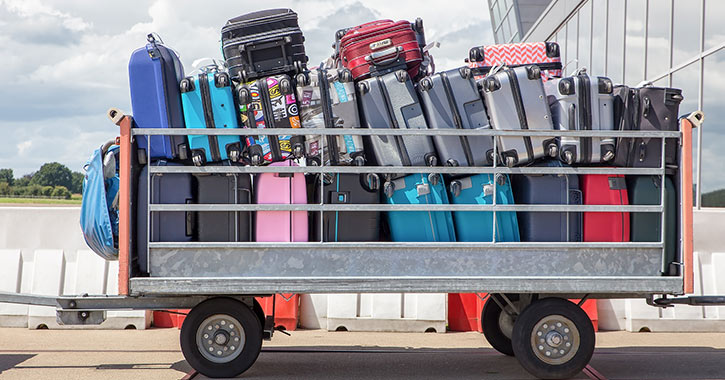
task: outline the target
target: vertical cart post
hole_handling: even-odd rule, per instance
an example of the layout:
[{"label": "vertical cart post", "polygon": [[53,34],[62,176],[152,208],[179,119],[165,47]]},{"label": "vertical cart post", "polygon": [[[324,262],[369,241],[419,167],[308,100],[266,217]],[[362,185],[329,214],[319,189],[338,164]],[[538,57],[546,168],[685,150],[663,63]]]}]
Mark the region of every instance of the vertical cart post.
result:
[{"label": "vertical cart post", "polygon": [[125,115],[118,109],[113,108],[108,111],[108,116],[114,123],[120,127],[120,152],[119,175],[120,179],[119,190],[119,256],[118,289],[119,295],[128,295],[130,252],[131,232],[130,227],[131,217],[130,210],[131,188],[131,156],[132,152],[131,141],[131,130],[132,120],[131,116]]},{"label": "vertical cart post", "polygon": [[681,192],[682,206],[682,251],[684,266],[683,270],[684,282],[684,293],[689,294],[694,293],[693,240],[693,182],[692,163],[693,159],[692,154],[692,129],[699,127],[704,119],[704,115],[701,111],[697,111],[681,119],[680,126],[682,136],[681,155]]}]

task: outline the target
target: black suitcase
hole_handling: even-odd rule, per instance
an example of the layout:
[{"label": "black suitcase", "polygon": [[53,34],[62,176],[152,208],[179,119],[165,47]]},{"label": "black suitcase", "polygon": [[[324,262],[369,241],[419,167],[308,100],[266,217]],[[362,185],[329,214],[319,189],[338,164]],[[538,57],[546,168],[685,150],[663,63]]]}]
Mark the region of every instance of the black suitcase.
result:
[{"label": "black suitcase", "polygon": [[[380,212],[374,211],[357,211],[339,212],[323,212],[322,226],[320,222],[320,212],[310,212],[310,241],[320,241],[320,232],[322,227],[325,242],[363,242],[378,241],[380,233]],[[378,204],[380,201],[379,182],[378,176],[374,174],[326,174],[324,178],[324,188],[320,192],[320,176],[308,176],[308,190],[312,195],[308,200],[315,203],[321,203],[321,199],[326,204]]]},{"label": "black suitcase", "polygon": [[[152,212],[150,216],[151,227],[148,241],[155,242],[187,242],[192,241],[194,228],[192,212],[172,211],[168,212]],[[192,180],[192,175],[184,173],[151,174],[151,189],[150,204],[185,204],[194,203]],[[148,175],[148,166],[144,166],[139,176],[138,184],[137,213],[136,245],[138,262],[138,266],[141,273],[148,273],[147,238],[148,231],[147,214],[148,195],[147,191]],[[168,163],[164,161],[159,161],[151,165],[158,166],[180,166],[180,164]]]},{"label": "black suitcase", "polygon": [[[582,196],[577,175],[531,175],[511,175],[511,181],[515,204],[520,205],[544,204],[553,205],[582,205]],[[582,213],[576,212],[567,213],[563,212],[524,212],[518,211],[517,215],[522,242],[581,242],[583,237],[582,224]],[[561,167],[565,165],[555,160],[549,160],[533,166]]]},{"label": "black suitcase", "polygon": [[[615,86],[614,91],[614,113],[615,129],[622,130],[665,131],[677,131],[679,106],[683,98],[680,89],[656,87],[649,86],[640,88],[632,88],[625,86]],[[661,153],[661,138],[619,138],[616,145],[616,153],[612,165],[627,167],[660,167]],[[672,138],[665,141],[665,165],[678,165],[677,148],[677,139]]]},{"label": "black suitcase", "polygon": [[[203,242],[246,242],[251,241],[252,231],[252,213],[248,211],[240,212],[197,212],[195,220],[197,240]],[[250,204],[252,200],[251,187],[251,176],[247,174],[195,174],[197,193],[197,203],[202,204]]]},{"label": "black suitcase", "polygon": [[[418,91],[429,128],[434,129],[490,129],[486,111],[471,71],[468,67],[461,67],[423,78],[417,85]],[[493,137],[489,136],[432,136],[440,161],[447,166],[490,166],[493,162]]]},{"label": "black suitcase", "polygon": [[308,60],[305,54],[304,37],[298,25],[297,14],[290,9],[271,9],[246,14],[227,21],[221,32],[223,54],[229,68],[230,75],[238,82],[245,82],[249,80],[282,73],[302,72]]}]

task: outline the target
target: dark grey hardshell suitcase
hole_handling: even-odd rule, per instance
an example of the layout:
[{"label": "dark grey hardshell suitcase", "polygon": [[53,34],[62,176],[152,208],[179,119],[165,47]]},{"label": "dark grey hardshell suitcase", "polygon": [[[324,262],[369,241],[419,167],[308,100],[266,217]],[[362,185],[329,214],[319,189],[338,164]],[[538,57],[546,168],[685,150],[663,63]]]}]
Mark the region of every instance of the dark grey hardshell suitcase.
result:
[{"label": "dark grey hardshell suitcase", "polygon": [[[666,131],[677,131],[679,106],[683,98],[681,90],[673,88],[652,87],[632,88],[622,85],[614,87],[614,113],[615,129],[620,130]],[[655,138],[618,138],[615,157],[612,163],[616,166],[633,167],[660,167],[661,155],[661,139]],[[677,148],[677,139],[665,139],[665,165],[678,165]]]},{"label": "dark grey hardshell suitcase", "polygon": [[[609,78],[590,76],[583,72],[573,76],[547,81],[544,85],[550,104],[555,129],[564,130],[575,130],[579,131],[594,130],[610,131],[614,129],[613,110],[612,82]],[[614,137],[578,137],[560,136],[559,159],[568,164],[594,164],[610,162],[614,157],[615,141]]]},{"label": "dark grey hardshell suitcase", "polygon": [[[491,126],[498,130],[554,130],[549,106],[545,95],[539,67],[534,65],[503,69],[492,75],[483,78],[480,82],[482,86],[484,99],[486,105]],[[547,156],[556,157],[558,152],[557,142],[553,133],[551,137],[529,136],[525,137],[511,136],[503,136],[498,138],[498,151],[501,161],[508,166],[523,165]]]},{"label": "dark grey hardshell suitcase", "polygon": [[[137,216],[136,246],[138,259],[139,269],[143,274],[148,272],[147,240],[153,242],[187,242],[192,241],[194,228],[193,221],[193,212],[174,211],[170,212],[152,212],[150,216],[151,228],[148,232],[147,213],[148,195],[147,191],[148,177],[148,166],[144,166],[140,174],[138,183]],[[151,174],[151,189],[150,204],[187,204],[194,203],[192,180],[192,175],[185,173],[161,173]],[[159,161],[151,165],[160,166],[180,166],[180,164],[168,163],[164,161]]]},{"label": "dark grey hardshell suitcase", "polygon": [[[434,129],[490,129],[485,108],[470,68],[462,67],[423,78],[417,85],[418,91],[429,128]],[[493,138],[489,136],[432,136],[438,156],[443,164],[449,166],[488,166],[493,164]]]},{"label": "dark grey hardshell suitcase", "polygon": [[[578,175],[511,175],[511,181],[515,204],[520,205],[530,204],[565,205],[582,205],[582,195],[579,185]],[[581,242],[583,237],[582,224],[582,212],[524,212],[518,211],[517,215],[520,232],[521,242]],[[565,165],[555,160],[549,160],[535,166],[548,167],[560,167]]]},{"label": "dark grey hardshell suitcase", "polygon": [[283,73],[303,72],[308,59],[305,54],[304,37],[298,25],[297,14],[290,9],[271,9],[246,14],[229,20],[221,30],[223,54],[228,66],[231,77],[238,82],[245,82],[252,79]]},{"label": "dark grey hardshell suitcase", "polygon": [[[427,124],[413,84],[405,70],[400,70],[382,76],[369,78],[358,82],[358,88],[363,124],[366,128],[389,129],[428,129]],[[438,161],[431,138],[427,136],[371,136],[370,141],[373,155],[378,165],[383,166],[435,166]]]},{"label": "dark grey hardshell suitcase", "polygon": [[[252,213],[247,211],[243,212],[228,212],[206,211],[195,213],[195,220],[197,240],[203,242],[246,242],[251,241],[252,231]],[[197,204],[250,204],[252,200],[251,187],[251,176],[247,174],[195,174],[197,193]]]}]

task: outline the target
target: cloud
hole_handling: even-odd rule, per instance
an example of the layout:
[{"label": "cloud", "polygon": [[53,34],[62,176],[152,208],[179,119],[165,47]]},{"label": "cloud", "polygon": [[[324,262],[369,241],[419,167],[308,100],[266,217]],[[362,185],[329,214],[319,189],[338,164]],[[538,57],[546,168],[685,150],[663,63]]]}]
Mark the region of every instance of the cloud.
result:
[{"label": "cloud", "polygon": [[17,147],[17,152],[18,156],[22,156],[32,145],[32,140],[26,140],[16,145]]}]

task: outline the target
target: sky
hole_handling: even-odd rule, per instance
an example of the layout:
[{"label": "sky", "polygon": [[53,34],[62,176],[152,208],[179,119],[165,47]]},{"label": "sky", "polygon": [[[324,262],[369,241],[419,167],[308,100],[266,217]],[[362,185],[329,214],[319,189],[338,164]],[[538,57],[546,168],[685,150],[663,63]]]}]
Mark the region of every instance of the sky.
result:
[{"label": "sky", "polygon": [[229,18],[264,8],[291,8],[299,14],[300,25],[306,38],[306,51],[313,66],[330,55],[335,30],[382,18],[412,20],[422,16],[428,41],[439,41],[441,47],[432,51],[438,70],[461,66],[471,46],[494,43],[488,13],[483,0],[447,0],[444,7],[424,6],[420,0],[284,0],[225,0],[203,3],[187,0],[125,1],[55,0],[0,0],[0,51],[5,79],[0,87],[0,168],[13,168],[16,177],[36,171],[43,163],[57,161],[79,172],[94,149],[118,135],[118,128],[105,117],[107,108],[116,107],[131,113],[127,66],[129,57],[134,50],[145,45],[147,33],[157,32],[166,44],[178,52],[187,72],[192,71],[192,61],[204,57],[221,58],[220,29]]}]

